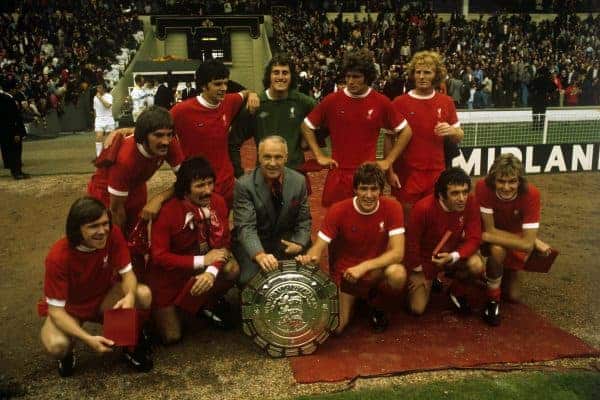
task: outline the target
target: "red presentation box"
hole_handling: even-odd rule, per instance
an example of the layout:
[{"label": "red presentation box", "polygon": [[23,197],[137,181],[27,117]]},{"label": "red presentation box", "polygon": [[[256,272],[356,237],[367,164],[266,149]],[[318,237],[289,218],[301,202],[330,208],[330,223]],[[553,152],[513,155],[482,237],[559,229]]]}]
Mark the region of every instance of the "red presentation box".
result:
[{"label": "red presentation box", "polygon": [[193,296],[191,293],[191,289],[196,281],[196,277],[191,277],[184,287],[178,295],[175,301],[175,305],[176,305],[183,310],[193,315],[197,313],[200,309],[206,302],[206,292],[199,296]]},{"label": "red presentation box", "polygon": [[550,255],[544,255],[534,250],[526,262],[524,268],[524,270],[531,272],[548,273],[555,260],[559,253],[557,249],[551,249]]},{"label": "red presentation box", "polygon": [[136,346],[138,343],[141,326],[140,317],[138,311],[135,309],[113,309],[104,311],[103,336],[115,342],[115,346]]},{"label": "red presentation box", "polygon": [[434,249],[432,253],[434,257],[439,253],[450,238],[452,234],[451,230],[447,230],[439,242]]}]

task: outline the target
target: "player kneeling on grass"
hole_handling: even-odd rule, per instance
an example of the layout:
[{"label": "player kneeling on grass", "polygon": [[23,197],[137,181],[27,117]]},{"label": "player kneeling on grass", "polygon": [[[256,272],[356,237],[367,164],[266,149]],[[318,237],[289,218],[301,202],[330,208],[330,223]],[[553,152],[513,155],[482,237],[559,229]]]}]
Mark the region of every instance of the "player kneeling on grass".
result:
[{"label": "player kneeling on grass", "polygon": [[[153,317],[160,335],[164,343],[174,343],[181,338],[181,321],[176,309],[176,304],[181,305],[177,298],[189,295],[181,292],[188,290],[190,295],[197,298],[190,301],[199,302],[197,309],[203,308],[204,313],[216,326],[226,328],[229,323],[223,314],[219,315],[219,311],[223,312],[226,305],[222,297],[233,285],[239,274],[239,266],[229,253],[230,237],[227,206],[223,197],[214,192],[215,182],[215,174],[207,160],[201,157],[196,157],[184,161],[178,171],[175,186],[175,196],[164,204],[157,218],[153,223],[151,234],[151,258],[148,282],[154,294]],[[187,285],[192,279],[194,280],[191,286]]]},{"label": "player kneeling on grass", "polygon": [[540,217],[540,194],[535,186],[526,182],[523,165],[520,160],[511,154],[504,154],[496,158],[486,178],[477,183],[476,194],[479,202],[483,227],[482,239],[485,244],[482,251],[489,254],[486,270],[488,303],[484,310],[483,319],[492,326],[500,324],[500,312],[499,305],[502,292],[509,301],[518,301],[519,279],[519,270],[523,270],[525,263],[534,250],[544,254],[550,253],[550,247],[545,243],[537,239]]},{"label": "player kneeling on grass", "polygon": [[[66,224],[66,236],[53,245],[46,259],[46,267],[44,285],[45,302],[40,304],[40,314],[47,317],[41,329],[41,340],[46,351],[58,361],[59,374],[64,377],[72,374],[75,363],[73,352],[74,339],[79,339],[99,353],[105,353],[113,351],[114,342],[106,337],[91,334],[82,328],[83,321],[100,322],[104,311],[109,309],[137,307],[146,310],[150,308],[151,300],[151,292],[147,286],[139,284],[133,271],[126,242],[119,228],[112,225],[106,207],[98,200],[88,197],[79,198],[71,207]],[[149,371],[153,365],[147,345],[143,340],[135,349],[124,349],[124,355],[129,364],[137,370],[143,372]]]},{"label": "player kneeling on grass", "polygon": [[[356,297],[364,297],[373,303],[381,292],[390,290],[400,292],[404,287],[406,280],[406,271],[401,263],[404,255],[404,224],[402,206],[394,199],[382,196],[385,178],[385,174],[377,165],[368,163],[359,167],[353,176],[354,197],[334,204],[327,212],[315,243],[305,255],[298,256],[296,260],[302,263],[317,262],[325,249],[329,244],[330,275],[339,287],[339,295],[340,323],[335,333],[341,333],[349,323]],[[370,322],[375,331],[383,331],[387,325],[387,318],[382,310],[372,309]]]},{"label": "player kneeling on grass", "polygon": [[442,172],[435,184],[434,193],[416,202],[411,213],[407,230],[406,265],[410,272],[408,279],[410,311],[420,316],[425,310],[430,297],[432,281],[441,270],[454,278],[450,290],[450,298],[456,310],[464,314],[470,313],[470,307],[464,294],[466,280],[472,277],[479,278],[483,271],[483,262],[477,251],[480,245],[481,233],[481,222],[475,197],[469,193],[471,189],[471,179],[461,168],[450,168]]}]

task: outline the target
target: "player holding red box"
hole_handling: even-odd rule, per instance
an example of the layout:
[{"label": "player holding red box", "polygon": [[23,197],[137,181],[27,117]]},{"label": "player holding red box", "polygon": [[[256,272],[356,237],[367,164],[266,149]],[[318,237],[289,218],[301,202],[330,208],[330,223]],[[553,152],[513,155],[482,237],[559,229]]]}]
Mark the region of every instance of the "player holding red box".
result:
[{"label": "player holding red box", "polygon": [[[66,237],[60,240],[53,245],[46,259],[46,267],[44,285],[45,302],[40,304],[40,316],[47,316],[41,330],[41,340],[46,351],[58,361],[59,374],[64,377],[72,375],[75,362],[73,351],[74,340],[79,339],[97,352],[104,353],[113,351],[114,342],[102,336],[92,335],[82,328],[84,321],[97,322],[102,321],[102,314],[106,309],[129,308],[136,307],[147,310],[151,303],[151,292],[147,286],[139,284],[132,269],[127,244],[119,228],[112,225],[106,208],[98,199],[83,197],[74,202],[69,212],[66,225]],[[147,372],[152,368],[153,364],[144,342],[133,350],[125,349],[124,354],[127,361],[138,371]]]},{"label": "player holding red box", "polygon": [[[450,272],[455,278],[450,290],[451,302],[460,313],[467,313],[471,310],[464,294],[464,281],[472,277],[480,277],[483,271],[483,262],[477,252],[481,237],[481,223],[476,201],[473,195],[469,194],[471,187],[471,178],[461,168],[450,168],[443,171],[435,184],[434,193],[416,202],[410,215],[407,233],[406,254],[406,265],[409,272],[408,282],[410,311],[418,315],[424,312],[428,303],[431,290],[432,281],[440,271]],[[448,231],[452,233],[439,252],[433,254],[434,250]]]},{"label": "player holding red box", "polygon": [[517,301],[519,286],[519,271],[525,269],[526,262],[533,251],[548,255],[551,251],[549,246],[537,238],[540,219],[540,195],[537,188],[526,181],[522,162],[512,154],[503,154],[496,158],[485,179],[477,182],[476,193],[480,206],[483,229],[482,240],[487,244],[483,247],[484,252],[489,251],[486,270],[488,303],[483,314],[484,321],[493,326],[500,325],[500,310],[499,306],[502,292],[509,301]]}]

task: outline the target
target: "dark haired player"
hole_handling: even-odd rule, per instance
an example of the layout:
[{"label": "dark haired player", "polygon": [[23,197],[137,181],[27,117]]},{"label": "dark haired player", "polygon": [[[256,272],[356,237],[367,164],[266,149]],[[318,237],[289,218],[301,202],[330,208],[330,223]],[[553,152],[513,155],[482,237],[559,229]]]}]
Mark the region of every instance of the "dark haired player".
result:
[{"label": "dark haired player", "polygon": [[88,193],[102,201],[111,211],[114,224],[120,227],[127,236],[140,216],[144,219],[148,220],[156,215],[161,205],[172,194],[170,189],[156,196],[147,205],[147,196],[146,183],[166,160],[175,172],[184,158],[178,143],[174,138],[172,118],[166,109],[153,106],[141,113],[136,122],[134,135],[124,137],[117,154],[115,161],[111,166],[98,168],[88,184]]},{"label": "dark haired player", "polygon": [[230,140],[230,155],[235,171],[236,178],[244,173],[241,165],[240,148],[242,143],[253,136],[256,146],[264,138],[275,134],[284,138],[288,146],[288,159],[285,167],[298,169],[305,161],[302,143],[301,125],[303,120],[316,104],[314,99],[300,92],[296,88],[297,77],[294,64],[290,56],[285,54],[275,54],[267,65],[264,72],[263,83],[265,90],[259,94],[260,106],[258,110],[252,114],[245,109],[241,110],[233,125]]},{"label": "dark haired player", "polygon": [[[352,182],[355,171],[363,162],[376,162],[376,146],[382,127],[395,133],[400,135],[393,147],[384,159],[377,162],[384,171],[388,170],[394,161],[402,152],[411,138],[411,130],[403,116],[395,112],[389,99],[371,88],[370,86],[376,77],[376,70],[368,50],[347,53],[343,66],[346,83],[345,88],[329,95],[311,111],[302,124],[302,133],[320,165],[330,168],[323,191],[322,203],[326,208],[338,201],[352,197],[354,193]],[[317,142],[314,131],[321,126],[325,126],[329,129],[331,141],[331,157],[324,155]]]},{"label": "dark haired player", "polygon": [[[75,364],[73,350],[74,340],[80,340],[98,353],[105,353],[113,351],[113,342],[105,337],[91,334],[81,327],[84,322],[100,322],[104,311],[113,308],[133,308],[150,309],[152,295],[147,286],[139,284],[133,271],[126,242],[118,227],[112,226],[107,210],[99,200],[89,197],[84,197],[75,201],[71,207],[67,218],[66,229],[66,236],[54,244],[47,255],[44,285],[45,301],[40,304],[40,316],[47,316],[41,330],[41,340],[46,352],[58,360],[59,374],[64,377],[72,375]],[[130,365],[139,371],[146,372],[150,370],[153,364],[144,342],[132,351],[125,350],[124,354]],[[119,281],[115,281],[116,275],[120,277]]]},{"label": "dark haired player", "polygon": [[222,62],[215,60],[209,60],[202,63],[196,71],[196,88],[201,91],[199,95],[177,104],[170,110],[174,120],[175,131],[180,141],[185,158],[196,156],[203,156],[208,160],[216,173],[215,192],[224,197],[230,209],[233,201],[234,171],[229,155],[229,144],[228,139],[230,126],[245,100],[251,111],[255,110],[259,104],[257,94],[246,90],[236,93],[227,93],[229,77],[229,70]]},{"label": "dark haired player", "polygon": [[[194,276],[195,282],[191,289],[191,295],[198,296],[206,294],[210,297],[204,307],[220,299],[230,287],[239,274],[238,264],[229,254],[230,236],[227,207],[223,198],[214,191],[215,174],[207,161],[201,157],[194,157],[183,162],[178,172],[174,189],[175,195],[163,205],[159,214],[152,226],[151,239],[151,259],[148,282],[154,293],[153,310],[153,317],[160,335],[164,343],[173,343],[181,338],[181,322],[175,307],[175,300],[190,279]],[[213,321],[222,326],[226,323],[221,318],[215,315]]]},{"label": "dark haired player", "polygon": [[[375,293],[378,289],[387,290],[386,286],[393,291],[401,291],[406,281],[406,272],[402,262],[404,254],[404,224],[401,204],[393,199],[382,196],[385,180],[385,173],[376,164],[368,163],[360,166],[354,174],[353,183],[355,197],[338,202],[329,209],[322,223],[316,242],[305,254],[296,258],[301,263],[318,262],[324,250],[329,246],[335,246],[335,258],[330,261],[330,275],[340,289],[339,296],[340,322],[336,332],[341,333],[349,323],[356,297],[353,293],[364,291]],[[387,327],[387,317],[379,310],[373,309],[370,322],[374,330],[381,331]],[[353,286],[352,294],[341,290],[342,285]],[[368,296],[367,301],[375,296]]]},{"label": "dark haired player", "polygon": [[[481,241],[481,222],[475,197],[470,194],[472,180],[461,168],[449,168],[441,173],[435,184],[434,193],[416,202],[410,215],[407,233],[406,258],[406,266],[410,272],[408,277],[409,303],[410,310],[415,314],[420,315],[425,311],[430,296],[432,281],[440,271],[453,274],[455,279],[450,289],[450,298],[457,311],[464,313],[470,312],[470,307],[464,295],[464,281],[472,277],[481,277],[483,270],[483,263],[477,251]],[[437,254],[432,254],[448,230],[452,234]]]}]

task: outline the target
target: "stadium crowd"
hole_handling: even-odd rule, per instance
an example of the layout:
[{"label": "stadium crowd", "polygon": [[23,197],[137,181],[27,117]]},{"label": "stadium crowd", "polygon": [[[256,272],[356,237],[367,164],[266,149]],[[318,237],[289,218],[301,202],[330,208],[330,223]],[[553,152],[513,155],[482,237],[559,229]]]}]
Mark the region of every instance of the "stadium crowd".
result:
[{"label": "stadium crowd", "polygon": [[18,85],[17,99],[23,108],[24,118],[29,121],[43,117],[52,107],[60,112],[65,102],[77,102],[80,93],[89,86],[104,82],[111,86],[117,82],[139,44],[143,39],[142,26],[136,13],[121,9],[121,2],[113,0],[77,0],[56,1],[43,1],[44,8],[35,2],[8,2],[2,6],[0,18],[0,74],[7,80],[16,80]]},{"label": "stadium crowd", "polygon": [[373,86],[393,98],[408,91],[410,86],[405,67],[412,54],[422,49],[434,49],[445,56],[448,76],[441,89],[451,96],[458,106],[466,108],[507,107],[531,106],[531,84],[538,73],[546,67],[552,74],[556,89],[549,100],[550,104],[558,106],[592,105],[599,104],[600,91],[598,54],[600,50],[600,16],[582,19],[573,13],[559,13],[554,20],[534,22],[529,14],[511,15],[494,14],[487,19],[467,20],[461,14],[453,13],[449,21],[444,21],[426,5],[406,5],[390,13],[379,13],[376,19],[368,19],[363,21],[343,19],[341,13],[333,20],[329,20],[322,8],[311,7],[313,2],[307,2],[306,7],[281,9],[274,16],[275,49],[292,53],[298,66],[300,78],[299,89],[319,100],[334,90],[339,76],[339,62],[347,50],[367,47],[371,52],[380,76]]}]

